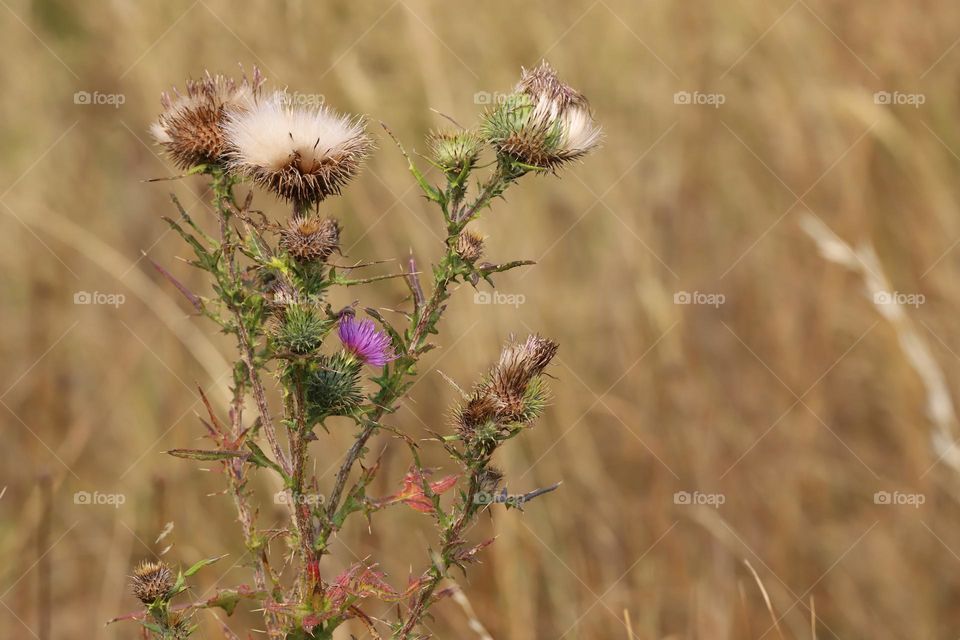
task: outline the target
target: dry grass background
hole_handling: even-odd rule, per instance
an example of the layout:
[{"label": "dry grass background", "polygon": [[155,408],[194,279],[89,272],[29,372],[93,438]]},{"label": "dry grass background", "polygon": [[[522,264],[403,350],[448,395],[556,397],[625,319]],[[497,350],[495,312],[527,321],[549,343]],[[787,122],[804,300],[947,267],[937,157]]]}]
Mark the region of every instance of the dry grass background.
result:
[{"label": "dry grass background", "polygon": [[[960,5],[945,1],[599,2],[288,2],[2,0],[0,8],[4,97],[0,102],[0,276],[4,495],[0,501],[0,637],[130,638],[132,626],[102,627],[108,617],[135,608],[124,581],[132,563],[166,546],[152,543],[164,522],[176,521],[170,557],[185,563],[229,550],[231,556],[200,576],[200,589],[248,580],[231,507],[215,475],[161,454],[200,436],[195,381],[216,393],[224,384],[226,345],[194,317],[140,257],[141,250],[199,286],[199,280],[174,258],[185,250],[160,221],[172,189],[192,212],[204,211],[198,180],[148,184],[140,180],[172,174],[146,137],[160,91],[192,74],[260,64],[271,81],[388,123],[410,147],[439,122],[430,107],[471,122],[476,91],[508,90],[520,71],[545,56],[591,99],[608,135],[604,149],[558,179],[530,178],[482,221],[493,259],[535,258],[536,268],[499,278],[500,291],[526,295],[522,306],[476,305],[468,288],[451,305],[446,333],[396,423],[416,436],[442,425],[453,394],[436,369],[466,384],[509,333],[538,329],[562,342],[554,403],[543,423],[503,452],[511,489],[520,491],[562,480],[562,490],[529,506],[525,514],[499,513],[475,532],[500,536],[462,587],[494,638],[629,638],[622,611],[629,611],[634,638],[809,638],[812,601],[818,638],[949,638],[960,626],[960,478],[932,452],[923,385],[855,275],[823,260],[797,222],[811,211],[850,243],[872,241],[896,290],[925,295],[925,304],[907,310],[953,391],[960,382],[960,266],[958,201]],[[435,213],[414,193],[400,157],[378,130],[380,150],[347,195],[323,207],[343,219],[349,256],[438,256]],[[365,529],[343,531],[335,549],[343,563],[375,552],[397,582],[425,561],[423,520],[400,511]],[[432,626],[439,638],[472,638],[463,610],[451,601],[439,607]],[[82,490],[125,494],[121,508],[75,505],[73,493]],[[921,107],[875,105],[875,90],[922,92]],[[121,308],[73,305],[80,290],[125,294]],[[719,509],[674,504],[675,491],[723,493]],[[404,288],[393,283],[362,291],[366,303],[400,305]],[[723,93],[721,108],[673,104],[681,90]],[[877,490],[924,494],[920,508],[874,504]],[[721,307],[674,305],[678,290],[724,294]],[[78,90],[124,94],[121,108],[73,103]],[[395,445],[386,451],[382,491],[405,470],[405,452]],[[315,446],[321,471],[351,434],[346,427]],[[744,558],[756,569],[780,621],[776,630]],[[280,516],[265,484],[263,521]],[[219,637],[209,622],[201,637]]]}]

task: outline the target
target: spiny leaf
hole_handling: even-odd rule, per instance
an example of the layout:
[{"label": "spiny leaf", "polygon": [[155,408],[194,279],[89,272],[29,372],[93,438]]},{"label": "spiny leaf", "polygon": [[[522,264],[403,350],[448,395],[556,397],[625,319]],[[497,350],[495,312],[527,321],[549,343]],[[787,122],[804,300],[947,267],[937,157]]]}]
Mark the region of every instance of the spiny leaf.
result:
[{"label": "spiny leaf", "polygon": [[219,461],[238,458],[247,459],[252,457],[250,453],[242,451],[218,450],[190,449],[175,449],[165,452],[175,457],[204,461]]}]

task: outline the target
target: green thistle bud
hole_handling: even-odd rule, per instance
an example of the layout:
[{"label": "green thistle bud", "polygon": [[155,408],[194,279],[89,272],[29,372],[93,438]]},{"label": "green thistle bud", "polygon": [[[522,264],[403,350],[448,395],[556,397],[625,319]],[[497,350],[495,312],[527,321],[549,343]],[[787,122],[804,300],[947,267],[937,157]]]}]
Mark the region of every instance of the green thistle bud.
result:
[{"label": "green thistle bud", "polygon": [[334,323],[323,315],[321,311],[314,307],[302,304],[290,304],[283,308],[280,312],[271,322],[269,328],[272,339],[276,348],[302,355],[311,353],[318,349]]},{"label": "green thistle bud", "polygon": [[312,363],[305,383],[305,393],[310,418],[314,422],[318,422],[330,416],[349,415],[361,405],[363,399],[360,383],[361,361],[344,352],[339,352],[331,356],[323,356],[316,362]]},{"label": "green thistle bud", "polygon": [[473,169],[477,161],[483,146],[483,140],[477,133],[467,130],[432,132],[428,138],[431,159],[446,173],[456,176]]}]

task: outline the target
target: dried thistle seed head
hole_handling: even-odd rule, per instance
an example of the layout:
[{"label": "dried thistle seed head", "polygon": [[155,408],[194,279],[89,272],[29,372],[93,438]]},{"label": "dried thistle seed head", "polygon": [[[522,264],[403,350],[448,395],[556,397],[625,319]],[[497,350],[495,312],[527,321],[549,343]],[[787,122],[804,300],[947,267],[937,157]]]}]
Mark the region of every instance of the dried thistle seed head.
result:
[{"label": "dried thistle seed head", "polygon": [[522,78],[513,93],[499,105],[485,114],[482,130],[485,136],[499,152],[519,162],[541,170],[553,170],[568,162],[581,158],[599,145],[602,136],[600,127],[593,121],[587,100],[582,94],[560,81],[553,69],[545,63],[530,71],[524,70]]},{"label": "dried thistle seed head", "polygon": [[480,385],[464,405],[457,408],[454,414],[455,425],[458,432],[465,441],[470,441],[477,430],[482,426],[494,420],[497,416],[501,408],[500,404],[495,396],[491,394],[487,385]]},{"label": "dried thistle seed head", "polygon": [[539,414],[546,399],[545,390],[537,379],[558,351],[558,344],[538,335],[532,335],[523,343],[510,342],[503,350],[497,364],[492,370],[489,383],[491,394],[495,396],[500,405],[498,418],[510,422],[527,422]]},{"label": "dried thistle seed head", "polygon": [[484,246],[484,238],[477,233],[471,230],[466,229],[459,234],[457,239],[456,250],[457,253],[465,262],[472,263],[482,257]]},{"label": "dried thistle seed head", "polygon": [[221,75],[212,75],[207,71],[201,80],[187,80],[184,95],[174,89],[173,94],[161,93],[162,114],[151,127],[152,136],[178,167],[185,170],[200,164],[221,162],[225,148],[222,126],[227,114],[245,112],[257,102],[264,79],[255,66],[250,80],[245,75],[239,80]]},{"label": "dried thistle seed head", "polygon": [[340,233],[341,229],[338,221],[333,218],[322,219],[317,216],[295,216],[289,222],[287,227],[280,232],[280,246],[297,259],[304,262],[322,262],[339,249]]},{"label": "dried thistle seed head", "polygon": [[174,585],[171,569],[163,561],[142,561],[135,569],[131,581],[131,587],[134,595],[145,604],[151,604],[159,599],[168,597]]},{"label": "dried thistle seed head", "polygon": [[468,130],[449,131],[431,132],[428,137],[428,143],[431,159],[448,174],[459,175],[465,171],[472,170],[475,166],[483,146],[483,140],[478,133]]},{"label": "dried thistle seed head", "polygon": [[343,186],[353,178],[372,148],[372,141],[366,133],[364,119],[338,114],[325,105],[302,105],[290,100],[282,90],[246,111],[228,114],[223,127],[226,139],[228,166],[234,171],[249,178],[263,188],[273,191],[280,197],[303,206],[314,204],[333,194],[339,194]]},{"label": "dried thistle seed head", "polygon": [[500,469],[492,466],[486,466],[480,473],[478,478],[480,491],[491,493],[495,492],[499,487],[502,482],[504,474]]},{"label": "dried thistle seed head", "polygon": [[588,101],[584,95],[561,81],[553,68],[544,60],[536,67],[530,70],[522,69],[521,79],[515,88],[516,92],[525,93],[538,101],[543,97],[555,107],[558,114],[562,111],[571,107],[589,108]]}]

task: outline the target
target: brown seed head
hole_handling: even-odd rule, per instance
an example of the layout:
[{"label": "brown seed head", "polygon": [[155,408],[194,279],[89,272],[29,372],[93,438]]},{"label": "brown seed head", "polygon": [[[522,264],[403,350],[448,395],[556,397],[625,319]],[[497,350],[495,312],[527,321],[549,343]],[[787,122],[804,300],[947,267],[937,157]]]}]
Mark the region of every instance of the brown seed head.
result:
[{"label": "brown seed head", "polygon": [[480,491],[491,493],[495,492],[499,487],[503,479],[504,473],[499,469],[492,466],[487,466],[481,471],[478,479],[479,483]]},{"label": "brown seed head", "polygon": [[228,112],[242,112],[252,107],[259,98],[260,88],[265,80],[255,66],[251,79],[244,76],[239,80],[221,75],[211,75],[208,71],[201,80],[188,80],[183,95],[174,89],[173,94],[161,93],[162,114],[152,126],[151,131],[155,139],[178,167],[185,170],[200,164],[219,162],[226,148],[222,125]]},{"label": "brown seed head", "polygon": [[465,262],[472,263],[482,257],[484,246],[484,238],[474,231],[466,229],[460,233],[457,239],[456,250],[457,253]]},{"label": "brown seed head", "polygon": [[538,66],[530,70],[523,69],[521,79],[515,90],[529,95],[535,102],[542,98],[554,103],[558,112],[565,110],[570,107],[588,108],[588,101],[583,94],[561,81],[556,72],[546,61],[542,61]]},{"label": "brown seed head", "polygon": [[339,222],[333,218],[322,219],[316,216],[295,216],[290,221],[287,227],[280,232],[280,244],[282,248],[302,262],[326,261],[334,252],[339,251],[340,229]]},{"label": "brown seed head", "polygon": [[143,561],[135,569],[131,581],[131,587],[134,595],[145,604],[151,604],[157,600],[169,596],[174,584],[171,569],[161,561]]}]

